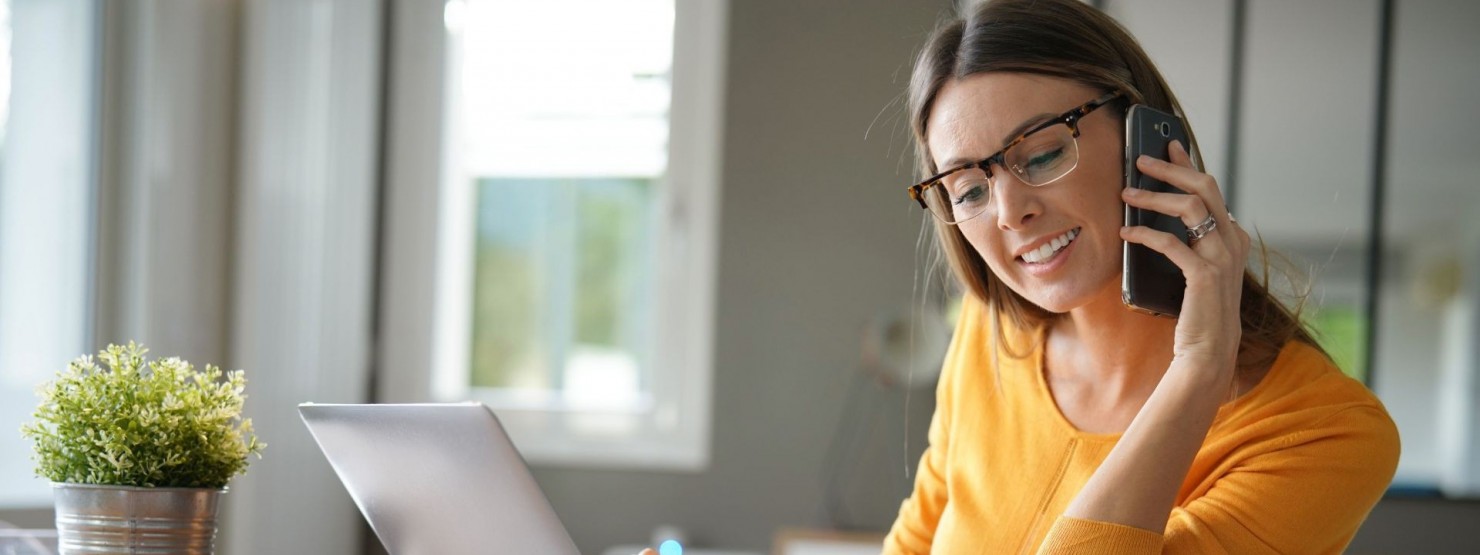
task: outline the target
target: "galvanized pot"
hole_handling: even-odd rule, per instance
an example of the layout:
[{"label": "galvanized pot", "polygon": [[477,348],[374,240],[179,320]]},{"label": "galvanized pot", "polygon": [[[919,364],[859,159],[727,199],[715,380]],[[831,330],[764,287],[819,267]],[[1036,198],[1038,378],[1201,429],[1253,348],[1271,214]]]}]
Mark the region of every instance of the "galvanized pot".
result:
[{"label": "galvanized pot", "polygon": [[218,500],[224,489],[166,488],[150,488],[53,483],[60,554],[177,555],[209,555],[214,553]]}]

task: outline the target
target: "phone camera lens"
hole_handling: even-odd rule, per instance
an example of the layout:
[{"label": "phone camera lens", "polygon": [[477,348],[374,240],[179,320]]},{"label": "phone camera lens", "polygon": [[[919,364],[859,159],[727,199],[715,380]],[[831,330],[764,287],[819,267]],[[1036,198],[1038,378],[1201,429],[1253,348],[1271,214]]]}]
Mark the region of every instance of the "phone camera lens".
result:
[{"label": "phone camera lens", "polygon": [[1158,123],[1157,128],[1163,137],[1169,136],[1170,132],[1170,127],[1169,123],[1163,122],[1159,124]]}]

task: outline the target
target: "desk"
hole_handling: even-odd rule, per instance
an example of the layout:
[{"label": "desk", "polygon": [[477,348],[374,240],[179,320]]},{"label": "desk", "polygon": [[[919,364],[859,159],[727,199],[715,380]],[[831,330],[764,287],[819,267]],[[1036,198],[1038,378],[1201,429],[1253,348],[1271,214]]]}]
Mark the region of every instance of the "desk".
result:
[{"label": "desk", "polygon": [[53,555],[58,552],[57,545],[57,534],[55,530],[0,529],[0,555]]},{"label": "desk", "polygon": [[776,534],[773,549],[773,555],[879,555],[883,549],[884,533],[875,533],[804,529],[783,529]]}]

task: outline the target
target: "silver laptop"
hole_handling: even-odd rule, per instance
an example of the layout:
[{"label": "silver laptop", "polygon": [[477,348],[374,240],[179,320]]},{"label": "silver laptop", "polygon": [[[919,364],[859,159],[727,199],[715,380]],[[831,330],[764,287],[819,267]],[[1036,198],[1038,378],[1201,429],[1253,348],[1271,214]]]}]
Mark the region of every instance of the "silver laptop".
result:
[{"label": "silver laptop", "polygon": [[501,553],[578,554],[576,547],[493,413],[481,403],[392,405],[339,405],[306,403],[298,407],[301,417],[379,539],[392,555],[445,555]]}]

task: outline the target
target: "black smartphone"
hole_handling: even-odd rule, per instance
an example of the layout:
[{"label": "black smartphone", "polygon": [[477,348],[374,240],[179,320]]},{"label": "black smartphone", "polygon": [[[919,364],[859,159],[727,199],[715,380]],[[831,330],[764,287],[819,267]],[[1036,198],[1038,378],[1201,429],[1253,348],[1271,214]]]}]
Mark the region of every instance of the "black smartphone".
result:
[{"label": "black smartphone", "polygon": [[[1122,300],[1130,308],[1146,313],[1174,318],[1179,315],[1186,287],[1185,275],[1167,256],[1143,245],[1125,242],[1123,254]],[[1168,148],[1171,141],[1176,140],[1188,146],[1185,127],[1180,117],[1137,103],[1127,113],[1124,170],[1125,186],[1156,192],[1186,193],[1157,179],[1141,174],[1134,163],[1142,154],[1163,160],[1169,160]],[[1189,231],[1181,219],[1154,211],[1125,205],[1125,220],[1126,226],[1144,226],[1172,234],[1187,244]]]}]

